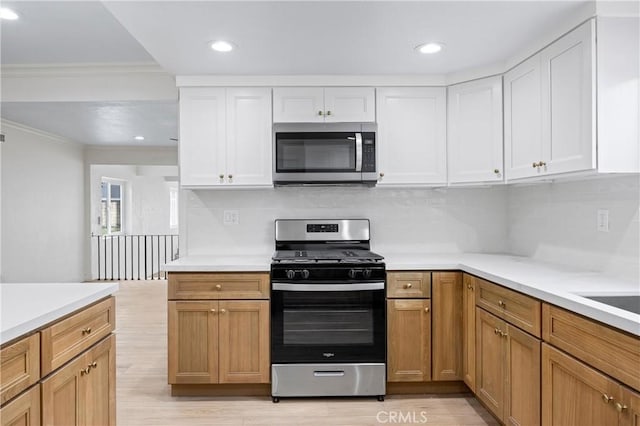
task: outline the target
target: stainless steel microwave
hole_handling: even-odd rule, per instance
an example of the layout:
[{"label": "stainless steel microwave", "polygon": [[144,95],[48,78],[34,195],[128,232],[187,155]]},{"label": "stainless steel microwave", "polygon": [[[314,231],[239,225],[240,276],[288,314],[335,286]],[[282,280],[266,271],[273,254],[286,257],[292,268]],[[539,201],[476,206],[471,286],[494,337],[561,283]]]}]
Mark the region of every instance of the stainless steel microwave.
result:
[{"label": "stainless steel microwave", "polygon": [[355,132],[332,131],[328,132],[275,132],[273,179],[275,185],[298,184],[360,184],[373,185],[377,182],[375,132]]}]

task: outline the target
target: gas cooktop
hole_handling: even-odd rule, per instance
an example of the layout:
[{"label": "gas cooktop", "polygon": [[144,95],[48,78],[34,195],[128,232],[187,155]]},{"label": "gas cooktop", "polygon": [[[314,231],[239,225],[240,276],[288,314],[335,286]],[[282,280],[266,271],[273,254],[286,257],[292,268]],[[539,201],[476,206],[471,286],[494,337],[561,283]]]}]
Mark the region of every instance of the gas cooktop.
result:
[{"label": "gas cooktop", "polygon": [[368,250],[362,249],[356,249],[338,250],[334,249],[320,250],[277,250],[272,258],[274,262],[279,263],[371,263],[382,262],[384,257]]}]

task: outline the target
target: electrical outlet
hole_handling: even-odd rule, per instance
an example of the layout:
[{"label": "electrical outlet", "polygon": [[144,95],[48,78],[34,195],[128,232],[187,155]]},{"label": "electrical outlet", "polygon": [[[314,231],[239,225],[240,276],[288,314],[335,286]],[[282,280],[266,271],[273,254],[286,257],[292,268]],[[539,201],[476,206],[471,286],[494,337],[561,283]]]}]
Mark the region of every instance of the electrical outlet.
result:
[{"label": "electrical outlet", "polygon": [[600,209],[598,210],[597,211],[597,230],[601,232],[609,232],[609,210],[605,209]]},{"label": "electrical outlet", "polygon": [[238,225],[239,223],[239,212],[236,210],[225,210],[223,216],[223,221],[224,225]]}]

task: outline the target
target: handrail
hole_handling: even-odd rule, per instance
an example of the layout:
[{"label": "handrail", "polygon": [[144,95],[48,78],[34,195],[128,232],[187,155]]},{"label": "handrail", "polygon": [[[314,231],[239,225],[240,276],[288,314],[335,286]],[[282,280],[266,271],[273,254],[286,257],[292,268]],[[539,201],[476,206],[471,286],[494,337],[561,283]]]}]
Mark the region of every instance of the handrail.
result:
[{"label": "handrail", "polygon": [[94,279],[101,280],[130,280],[167,279],[167,271],[161,271],[160,265],[179,258],[179,236],[175,234],[121,234],[101,235],[91,234],[92,248],[95,268],[94,273]]}]

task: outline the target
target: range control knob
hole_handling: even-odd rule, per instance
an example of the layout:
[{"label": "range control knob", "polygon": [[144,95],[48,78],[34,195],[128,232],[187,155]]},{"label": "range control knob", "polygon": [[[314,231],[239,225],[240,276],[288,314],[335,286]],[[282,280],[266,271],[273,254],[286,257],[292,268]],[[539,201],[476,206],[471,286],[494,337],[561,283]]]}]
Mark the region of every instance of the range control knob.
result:
[{"label": "range control knob", "polygon": [[355,269],[350,269],[348,273],[348,277],[352,279],[355,279],[360,271]]},{"label": "range control knob", "polygon": [[310,274],[309,270],[305,270],[307,269],[303,270],[302,269],[301,274],[303,279],[308,279],[310,275]]},{"label": "range control knob", "polygon": [[363,272],[363,277],[366,279],[370,278],[372,273],[371,269],[364,269]]},{"label": "range control knob", "polygon": [[294,279],[295,277],[295,271],[293,270],[286,270],[286,275],[288,279]]}]

